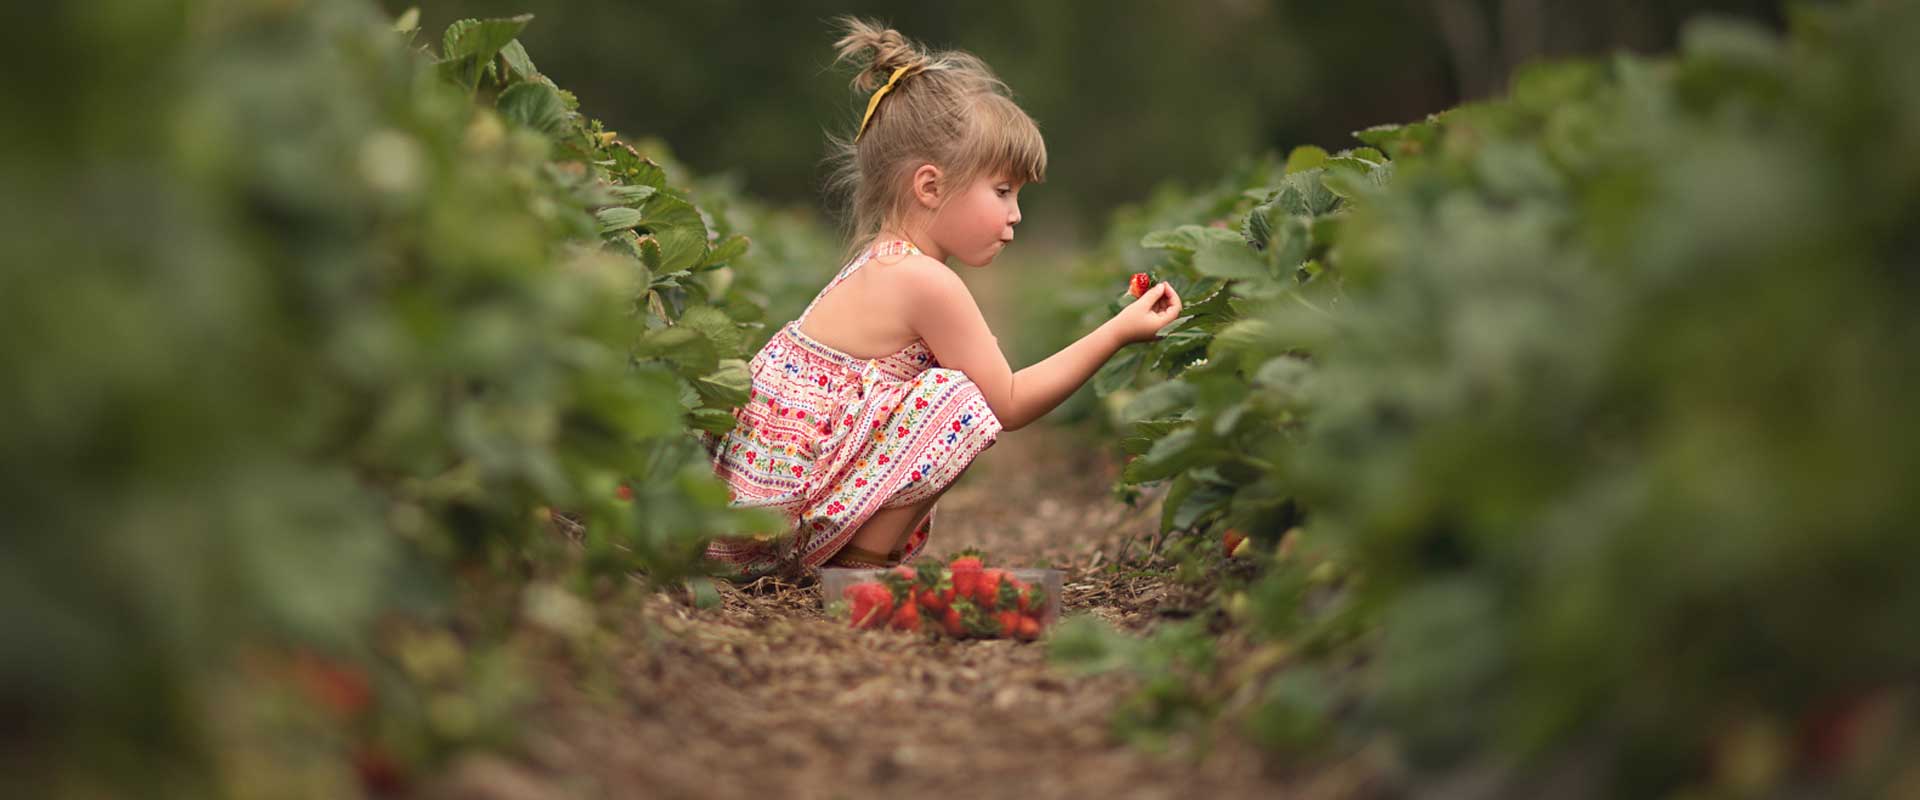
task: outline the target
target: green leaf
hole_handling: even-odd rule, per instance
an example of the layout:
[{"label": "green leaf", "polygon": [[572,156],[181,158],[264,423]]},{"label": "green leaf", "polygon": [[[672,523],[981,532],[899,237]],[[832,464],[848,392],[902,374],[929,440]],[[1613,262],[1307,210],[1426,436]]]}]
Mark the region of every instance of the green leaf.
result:
[{"label": "green leaf", "polygon": [[1121,440],[1121,448],[1124,453],[1131,455],[1141,455],[1147,452],[1155,442],[1173,431],[1185,426],[1192,424],[1191,420],[1178,417],[1161,418],[1131,423],[1131,432]]},{"label": "green leaf", "polygon": [[1311,217],[1294,215],[1285,217],[1276,226],[1265,255],[1273,270],[1270,274],[1281,276],[1290,275],[1311,254],[1313,243]]},{"label": "green leaf", "polygon": [[1354,149],[1344,154],[1376,165],[1386,163],[1388,159],[1382,152],[1371,147],[1363,147]]},{"label": "green leaf", "polygon": [[665,188],[665,176],[664,169],[650,159],[644,157],[627,145],[616,143],[608,146],[605,151],[612,157],[611,174],[624,184],[636,186],[647,186],[658,190]]},{"label": "green leaf", "polygon": [[538,72],[523,45],[516,38],[501,49],[500,55],[512,73],[522,80],[529,80],[537,76]]},{"label": "green leaf", "polygon": [[1126,404],[1121,411],[1119,422],[1123,423],[1140,421],[1178,412],[1191,406],[1195,397],[1194,387],[1183,381],[1175,380],[1158,383],[1143,390]]},{"label": "green leaf", "polygon": [[722,310],[709,305],[690,307],[680,318],[678,327],[690,329],[698,332],[714,345],[716,351],[729,358],[744,354],[747,344],[746,336]]},{"label": "green leaf", "polygon": [[645,359],[660,359],[678,366],[681,374],[704,375],[714,372],[719,364],[719,356],[713,343],[697,331],[681,326],[671,326],[650,331],[644,334],[635,349],[636,356]]},{"label": "green leaf", "polygon": [[713,247],[712,251],[707,254],[698,266],[697,271],[717,268],[746,254],[750,245],[750,241],[746,235],[736,234],[722,241]]},{"label": "green leaf", "polygon": [[698,211],[691,203],[667,193],[661,192],[649,197],[642,211],[641,227],[647,230],[658,243],[662,261],[655,271],[668,272],[691,269],[706,257],[708,244],[708,231]]},{"label": "green leaf", "polygon": [[1285,167],[1285,174],[1291,174],[1319,167],[1328,159],[1329,155],[1325,150],[1316,146],[1306,145],[1295,148],[1288,156]]},{"label": "green leaf", "polygon": [[1226,278],[1251,279],[1267,277],[1271,274],[1265,261],[1237,235],[1234,241],[1211,241],[1195,254],[1193,261],[1194,269],[1204,275]]},{"label": "green leaf", "polygon": [[[599,224],[600,233],[604,235],[631,229],[639,225],[643,219],[640,212],[634,209],[623,207],[614,207],[598,210],[595,214]],[[657,269],[657,265],[647,264],[651,268]]]},{"label": "green leaf", "polygon": [[469,19],[458,20],[450,24],[443,35],[442,60],[462,59],[472,57],[482,60],[491,58],[515,39],[533,18],[533,14],[523,14],[509,18]]},{"label": "green leaf", "polygon": [[1242,224],[1241,229],[1242,236],[1253,249],[1260,250],[1266,247],[1272,233],[1270,219],[1271,206],[1261,205],[1249,211]]},{"label": "green leaf", "polygon": [[1228,229],[1197,225],[1182,225],[1175,229],[1158,231],[1147,234],[1141,241],[1141,247],[1152,249],[1167,249],[1191,254],[1214,242],[1245,242],[1238,232]]},{"label": "green leaf", "polygon": [[717,435],[729,432],[737,425],[737,420],[730,409],[708,408],[699,408],[689,412],[689,424],[696,429],[703,430]]},{"label": "green leaf", "polygon": [[1176,527],[1174,523],[1175,512],[1192,492],[1199,487],[1190,473],[1181,473],[1170,483],[1166,493],[1162,500],[1162,512],[1159,529],[1163,533],[1171,531]]},{"label": "green leaf", "polygon": [[1138,368],[1142,360],[1144,348],[1129,346],[1116,356],[1108,361],[1097,371],[1092,380],[1093,387],[1097,396],[1106,396],[1133,383]]},{"label": "green leaf", "polygon": [[[1163,506],[1161,528],[1163,532],[1188,528],[1204,517],[1225,507],[1232,496],[1232,490],[1208,484],[1199,485],[1182,496],[1179,503],[1172,502],[1171,491]],[[1181,474],[1180,479],[1194,480],[1191,472]]]},{"label": "green leaf", "polygon": [[470,91],[477,87],[482,76],[491,72],[493,58],[519,34],[533,18],[530,13],[513,17],[482,20],[474,19],[463,19],[450,24],[444,33],[440,66],[442,74]]},{"label": "green leaf", "polygon": [[693,383],[709,406],[725,408],[735,408],[747,402],[751,384],[750,370],[746,361],[735,358],[722,359],[717,370],[695,379]]},{"label": "green leaf", "polygon": [[609,188],[609,192],[621,202],[628,204],[638,204],[652,196],[658,191],[655,187],[646,185],[617,185]]},{"label": "green leaf", "polygon": [[1123,481],[1139,483],[1172,477],[1180,472],[1213,459],[1224,453],[1219,447],[1201,436],[1190,426],[1173,432],[1156,442],[1146,454],[1134,460],[1123,473]]},{"label": "green leaf", "polygon": [[556,90],[542,83],[532,82],[521,82],[511,86],[501,93],[497,101],[497,107],[503,117],[545,134],[552,135],[558,132],[566,122],[567,111]]}]

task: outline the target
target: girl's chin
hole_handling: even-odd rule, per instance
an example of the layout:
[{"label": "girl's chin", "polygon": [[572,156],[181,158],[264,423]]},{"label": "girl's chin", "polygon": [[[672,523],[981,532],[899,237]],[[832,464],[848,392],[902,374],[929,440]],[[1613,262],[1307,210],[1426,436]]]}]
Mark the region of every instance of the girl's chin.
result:
[{"label": "girl's chin", "polygon": [[1005,246],[1001,244],[988,245],[990,246],[975,260],[968,260],[964,262],[972,266],[979,267],[983,267],[989,264],[1003,251]]}]

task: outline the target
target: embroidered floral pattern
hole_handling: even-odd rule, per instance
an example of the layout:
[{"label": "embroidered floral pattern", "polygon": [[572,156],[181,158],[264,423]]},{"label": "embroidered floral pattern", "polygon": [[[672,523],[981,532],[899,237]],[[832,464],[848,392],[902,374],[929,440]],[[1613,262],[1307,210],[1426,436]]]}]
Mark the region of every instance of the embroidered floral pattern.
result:
[{"label": "embroidered floral pattern", "polygon": [[[853,532],[878,510],[921,502],[948,486],[996,439],[1002,427],[976,386],[961,371],[941,368],[921,341],[879,359],[860,359],[828,347],[799,330],[807,312],[779,330],[748,364],[752,380],[748,402],[733,412],[739,424],[726,435],[696,434],[713,460],[715,473],[728,482],[735,506],[775,509],[795,521],[789,534],[771,541],[731,538],[716,539],[706,553],[740,579],[817,568],[849,541]],[[903,561],[913,558],[926,543],[936,514],[932,513],[906,540]],[[814,304],[875,254],[870,252],[848,265],[814,298]]]}]

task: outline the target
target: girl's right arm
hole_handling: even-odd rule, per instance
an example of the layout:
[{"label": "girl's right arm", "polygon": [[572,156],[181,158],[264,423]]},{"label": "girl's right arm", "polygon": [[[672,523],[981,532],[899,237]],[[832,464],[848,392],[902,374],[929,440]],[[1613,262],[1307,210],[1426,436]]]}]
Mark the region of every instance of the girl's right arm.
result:
[{"label": "girl's right arm", "polygon": [[908,281],[911,324],[942,366],[962,371],[979,388],[1004,430],[1016,430],[1047,414],[1074,393],[1120,348],[1134,342],[1154,340],[1158,330],[1177,319],[1182,307],[1178,295],[1164,282],[1153,287],[1111,319],[1077,341],[1036,364],[1014,373],[972,296],[957,274],[929,258],[927,268],[912,270]]}]

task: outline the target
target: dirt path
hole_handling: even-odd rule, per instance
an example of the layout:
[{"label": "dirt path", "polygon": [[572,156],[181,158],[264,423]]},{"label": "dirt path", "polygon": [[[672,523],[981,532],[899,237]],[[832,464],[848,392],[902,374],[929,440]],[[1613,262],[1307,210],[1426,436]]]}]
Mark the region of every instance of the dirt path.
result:
[{"label": "dirt path", "polygon": [[[1087,797],[1269,796],[1283,790],[1282,776],[1269,773],[1260,754],[1229,737],[1177,738],[1164,756],[1147,754],[1110,736],[1108,714],[1134,680],[1120,675],[1077,677],[1047,665],[1046,642],[932,640],[901,632],[848,630],[826,619],[819,607],[818,587],[764,584],[724,590],[722,606],[702,610],[664,594],[651,596],[623,627],[622,638],[603,663],[577,664],[556,657],[539,678],[544,700],[528,723],[522,755],[476,757],[453,767],[444,795],[497,797],[797,797],[952,796]],[[1094,614],[1135,632],[1192,603],[1173,583],[1103,568],[1130,550],[1136,562],[1147,555],[1158,504],[1129,509],[1108,493],[1117,468],[1098,444],[1065,430],[1036,426],[1004,435],[944,497],[927,555],[937,558],[968,545],[983,548],[999,563],[1030,565],[1043,559],[1066,570],[1062,615]]]}]

